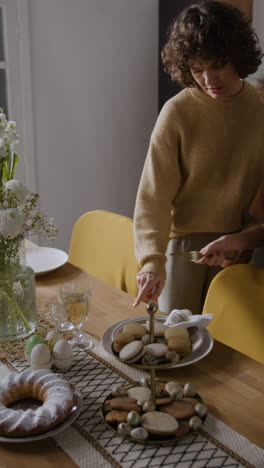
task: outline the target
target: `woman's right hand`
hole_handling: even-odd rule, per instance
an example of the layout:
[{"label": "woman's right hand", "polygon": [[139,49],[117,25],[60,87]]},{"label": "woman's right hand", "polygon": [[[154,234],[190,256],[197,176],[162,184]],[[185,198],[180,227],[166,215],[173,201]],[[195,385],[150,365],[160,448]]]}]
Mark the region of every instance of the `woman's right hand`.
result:
[{"label": "woman's right hand", "polygon": [[139,290],[137,297],[134,302],[133,305],[135,308],[142,300],[146,302],[150,301],[157,302],[158,299],[165,284],[165,279],[163,276],[153,273],[139,273],[136,278],[137,283]]}]

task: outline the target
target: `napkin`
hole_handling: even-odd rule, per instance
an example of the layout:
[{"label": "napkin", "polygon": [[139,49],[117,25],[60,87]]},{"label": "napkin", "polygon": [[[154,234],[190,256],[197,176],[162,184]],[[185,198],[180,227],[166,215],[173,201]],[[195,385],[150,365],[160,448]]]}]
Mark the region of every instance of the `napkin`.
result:
[{"label": "napkin", "polygon": [[191,311],[188,309],[175,309],[170,312],[164,324],[169,327],[177,325],[185,326],[183,327],[187,328],[191,327],[206,328],[209,324],[213,318],[213,314],[192,315]]}]

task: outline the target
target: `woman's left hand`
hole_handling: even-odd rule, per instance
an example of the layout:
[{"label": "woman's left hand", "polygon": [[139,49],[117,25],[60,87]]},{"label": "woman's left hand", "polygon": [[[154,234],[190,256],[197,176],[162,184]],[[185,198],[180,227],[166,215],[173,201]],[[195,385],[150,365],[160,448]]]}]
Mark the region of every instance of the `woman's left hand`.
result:
[{"label": "woman's left hand", "polygon": [[200,253],[204,256],[196,263],[201,264],[207,264],[211,266],[220,266],[224,267],[224,268],[233,264],[242,263],[247,263],[250,261],[252,254],[253,250],[245,250],[241,249],[241,234],[231,234],[222,236],[218,239],[210,243],[200,250]]}]

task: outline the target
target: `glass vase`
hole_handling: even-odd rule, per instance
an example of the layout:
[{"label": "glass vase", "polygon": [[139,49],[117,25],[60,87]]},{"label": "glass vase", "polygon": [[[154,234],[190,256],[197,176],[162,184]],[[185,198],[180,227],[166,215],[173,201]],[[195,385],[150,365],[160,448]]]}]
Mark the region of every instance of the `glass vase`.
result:
[{"label": "glass vase", "polygon": [[26,337],[36,330],[37,322],[35,287],[35,275],[33,269],[25,265],[18,265],[3,269],[0,273],[0,342],[7,342]]}]

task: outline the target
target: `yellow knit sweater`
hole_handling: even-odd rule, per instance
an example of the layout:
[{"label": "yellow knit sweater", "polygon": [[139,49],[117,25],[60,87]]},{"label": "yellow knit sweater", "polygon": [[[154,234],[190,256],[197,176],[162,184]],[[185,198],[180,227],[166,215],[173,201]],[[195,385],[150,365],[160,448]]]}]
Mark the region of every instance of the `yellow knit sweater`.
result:
[{"label": "yellow knit sweater", "polygon": [[196,88],[189,88],[182,91],[166,103],[160,113],[151,136],[149,149],[142,174],[137,196],[134,217],[135,252],[143,272],[154,272],[165,276],[165,255],[168,239],[188,233],[203,232],[214,232],[225,233],[239,229],[248,224],[248,210],[260,184],[264,178],[264,105],[260,101],[254,87],[245,81],[242,91],[232,97],[213,99]]}]

